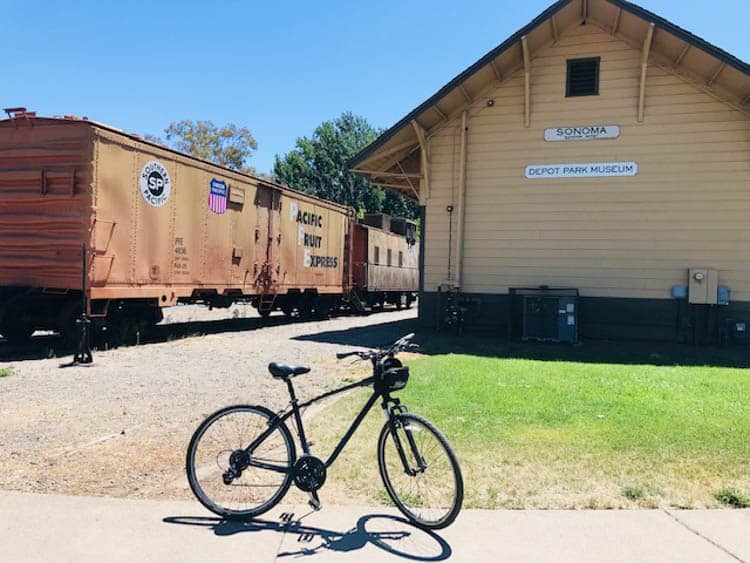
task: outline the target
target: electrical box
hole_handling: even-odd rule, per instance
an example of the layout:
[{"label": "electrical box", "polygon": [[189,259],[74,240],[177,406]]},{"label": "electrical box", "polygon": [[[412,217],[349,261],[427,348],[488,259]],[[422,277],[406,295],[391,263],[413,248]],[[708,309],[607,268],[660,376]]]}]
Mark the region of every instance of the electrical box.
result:
[{"label": "electrical box", "polygon": [[689,269],[689,289],[688,293],[689,303],[694,304],[718,304],[718,271],[707,269]]},{"label": "electrical box", "polygon": [[522,339],[529,340],[560,342],[577,342],[578,310],[577,295],[545,295],[543,291],[538,293],[523,294],[523,316]]}]

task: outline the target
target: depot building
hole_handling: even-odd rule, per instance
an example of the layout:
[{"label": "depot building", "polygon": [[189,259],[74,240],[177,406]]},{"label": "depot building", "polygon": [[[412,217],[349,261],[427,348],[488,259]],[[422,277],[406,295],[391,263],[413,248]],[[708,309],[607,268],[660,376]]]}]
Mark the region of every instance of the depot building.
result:
[{"label": "depot building", "polygon": [[555,340],[636,338],[694,342],[741,342],[750,323],[750,65],[652,13],[623,0],[561,0],[444,86],[357,155],[349,166],[374,182],[418,199],[422,214],[422,258],[420,320],[440,328],[447,306],[459,304],[466,326],[489,327],[508,336]]}]

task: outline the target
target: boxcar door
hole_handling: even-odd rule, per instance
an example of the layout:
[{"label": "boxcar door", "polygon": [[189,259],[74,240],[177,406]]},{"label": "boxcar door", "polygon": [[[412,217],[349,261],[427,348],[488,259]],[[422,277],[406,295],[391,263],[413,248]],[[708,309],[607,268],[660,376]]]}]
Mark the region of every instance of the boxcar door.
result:
[{"label": "boxcar door", "polygon": [[279,190],[262,184],[257,187],[255,199],[256,213],[255,246],[255,259],[254,268],[256,289],[260,292],[274,292],[278,282],[280,230],[280,204],[281,194]]}]

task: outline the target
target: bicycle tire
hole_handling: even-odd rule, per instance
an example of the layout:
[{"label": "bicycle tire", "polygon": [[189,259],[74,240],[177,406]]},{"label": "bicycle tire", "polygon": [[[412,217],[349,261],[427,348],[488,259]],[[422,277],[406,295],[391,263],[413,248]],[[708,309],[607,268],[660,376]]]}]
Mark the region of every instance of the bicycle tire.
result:
[{"label": "bicycle tire", "polygon": [[[389,496],[399,510],[413,523],[419,527],[430,529],[440,529],[449,526],[457,517],[462,505],[464,491],[462,474],[456,455],[442,432],[433,424],[423,417],[409,413],[402,413],[397,415],[395,420],[396,432],[400,429],[409,429],[411,425],[420,425],[432,435],[445,453],[452,471],[455,488],[450,506],[445,509],[445,513],[439,518],[427,520],[407,505],[409,499],[403,499],[392,482],[395,475],[389,475],[386,454],[386,446],[389,442],[393,444],[393,452],[397,452],[393,436],[392,421],[387,421],[381,431],[378,443],[378,460],[380,475]],[[419,455],[423,457],[424,451],[418,447]],[[403,464],[399,467],[403,473]],[[410,448],[407,444],[403,448]],[[428,464],[432,460],[427,459]]]},{"label": "bicycle tire", "polygon": [[[292,482],[292,476],[291,471],[285,474],[275,493],[259,505],[245,509],[234,509],[224,506],[206,493],[197,476],[196,453],[203,437],[212,426],[223,418],[233,413],[253,413],[264,419],[266,424],[276,416],[274,412],[264,407],[256,405],[233,405],[221,409],[211,414],[198,426],[191,439],[187,450],[185,466],[189,485],[193,493],[201,504],[213,513],[230,520],[247,519],[263,514],[278,504],[287,492]],[[286,448],[286,462],[291,469],[296,459],[296,447],[291,434],[285,423],[281,422],[277,428],[279,434]],[[274,431],[261,445],[276,435]]]}]

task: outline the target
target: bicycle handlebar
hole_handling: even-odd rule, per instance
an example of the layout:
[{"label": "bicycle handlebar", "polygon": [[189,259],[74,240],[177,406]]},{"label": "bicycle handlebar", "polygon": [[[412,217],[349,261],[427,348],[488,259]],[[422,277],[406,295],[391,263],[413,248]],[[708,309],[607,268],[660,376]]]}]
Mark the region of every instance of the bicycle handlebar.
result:
[{"label": "bicycle handlebar", "polygon": [[375,351],[354,351],[335,354],[337,359],[344,359],[344,358],[356,355],[362,360],[374,358],[378,360],[402,351],[418,349],[420,347],[416,344],[412,344],[411,341],[415,335],[414,333],[410,333],[400,338],[387,348]]}]

